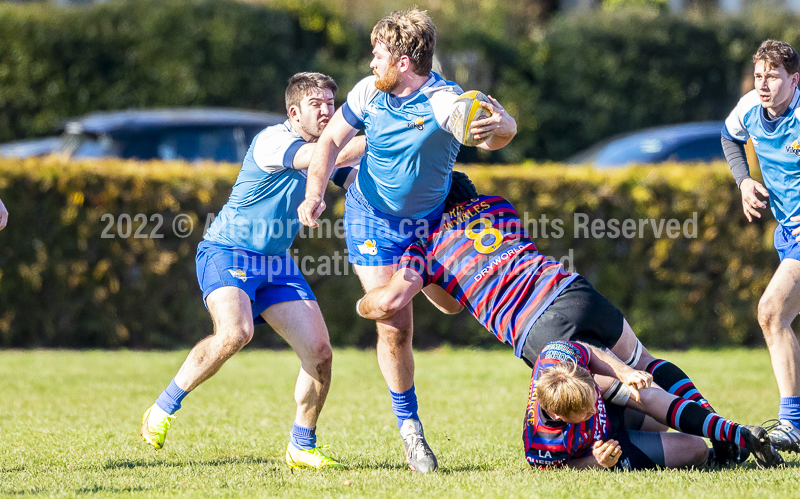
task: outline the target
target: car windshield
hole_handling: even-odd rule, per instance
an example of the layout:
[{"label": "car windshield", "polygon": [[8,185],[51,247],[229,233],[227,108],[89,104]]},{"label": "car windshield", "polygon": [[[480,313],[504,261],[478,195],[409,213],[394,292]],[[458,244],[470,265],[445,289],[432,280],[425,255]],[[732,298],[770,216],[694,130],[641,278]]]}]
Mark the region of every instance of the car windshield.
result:
[{"label": "car windshield", "polygon": [[152,160],[150,159],[195,161],[200,160],[208,160],[237,163],[242,161],[246,153],[249,140],[261,129],[257,127],[182,127],[109,134],[94,138],[84,137],[74,155],[76,157],[97,157],[111,155],[129,159]]},{"label": "car windshield", "polygon": [[603,166],[622,165],[634,163],[648,163],[661,160],[669,146],[663,140],[649,136],[635,135],[600,144],[570,159],[569,163],[593,163],[597,166]]}]

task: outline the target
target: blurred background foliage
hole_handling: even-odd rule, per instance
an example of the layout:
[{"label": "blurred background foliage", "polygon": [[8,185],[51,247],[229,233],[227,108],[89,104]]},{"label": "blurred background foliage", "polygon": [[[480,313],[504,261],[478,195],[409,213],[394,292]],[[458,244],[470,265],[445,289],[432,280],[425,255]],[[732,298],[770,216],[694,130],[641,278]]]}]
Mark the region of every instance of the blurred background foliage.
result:
[{"label": "blurred background foliage", "polygon": [[[224,205],[237,173],[237,166],[107,161],[68,163],[51,158],[0,161],[0,194],[11,212],[9,224],[0,234],[0,347],[103,347],[162,348],[190,345],[213,331],[197,282],[194,262],[196,246],[212,216]],[[544,254],[560,259],[583,275],[623,311],[643,341],[651,347],[668,348],[717,345],[751,345],[763,342],[756,318],[757,302],[778,262],[771,240],[775,222],[767,217],[749,225],[741,214],[739,193],[724,163],[705,167],[669,165],[602,172],[589,168],[527,163],[519,166],[493,166],[465,168],[482,193],[499,193],[514,203],[526,228]],[[371,346],[375,340],[374,322],[359,318],[352,307],[363,292],[351,268],[333,259],[344,256],[345,245],[335,228],[343,213],[343,190],[331,188],[322,231],[303,231],[294,244],[298,259],[309,258],[307,279],[318,298],[334,345]],[[443,344],[496,346],[500,343],[465,312],[446,317],[420,296],[415,303],[415,346],[428,347]],[[635,235],[591,233],[596,223],[610,229],[609,220],[633,220]],[[645,219],[680,223],[681,237],[672,238],[649,225],[639,229]],[[181,213],[192,218],[195,229],[187,239],[175,236],[172,225]],[[261,333],[253,341],[259,347],[283,344],[277,336]]]},{"label": "blurred background foliage", "polygon": [[[283,112],[282,96],[287,79],[297,71],[313,70],[332,74],[340,85],[339,103],[358,80],[370,73],[369,31],[376,21],[390,10],[413,6],[411,1],[299,0],[240,1],[226,0],[120,0],[103,3],[63,7],[40,3],[0,4],[0,141],[47,135],[58,121],[96,110],[182,106],[224,106]],[[519,121],[520,132],[510,146],[489,155],[472,149],[461,156],[461,161],[516,162],[526,159],[560,160],[611,135],[654,125],[724,118],[750,84],[751,56],[761,41],[769,36],[800,44],[799,17],[765,8],[750,10],[737,17],[694,11],[677,14],[663,8],[664,1],[605,1],[605,8],[558,16],[547,1],[430,0],[419,5],[428,9],[438,26],[437,69],[467,89],[480,89],[498,98]]]},{"label": "blurred background foliage", "polygon": [[[474,168],[469,171],[482,191],[506,195],[531,221],[543,215],[564,221],[564,237],[536,239],[543,252],[560,258],[572,252],[572,263],[623,310],[647,344],[664,348],[703,345],[750,345],[763,341],[755,318],[757,301],[778,261],[771,244],[772,217],[748,225],[740,214],[739,194],[725,165],[597,172],[586,168],[568,169],[529,161],[559,160],[610,135],[653,125],[723,118],[752,84],[750,57],[761,41],[772,36],[800,46],[799,17],[758,7],[731,18],[701,9],[682,14],[671,13],[660,1],[606,1],[605,8],[571,15],[554,14],[554,2],[470,0],[414,2],[334,0],[315,2],[300,0],[120,0],[65,8],[44,3],[0,4],[0,141],[47,135],[60,120],[97,110],[183,106],[223,106],[282,112],[285,83],[294,72],[312,70],[330,73],[340,83],[339,104],[352,86],[369,72],[371,26],[390,10],[418,5],[429,10],[439,29],[437,63],[445,77],[496,96],[518,120],[519,134],[508,147],[486,156],[470,148],[461,159],[488,162],[514,162],[519,166]],[[160,348],[191,345],[212,330],[195,281],[194,257],[201,230],[184,240],[171,235],[172,222],[179,213],[190,213],[199,228],[225,203],[238,167],[107,162],[67,163],[53,158],[0,162],[0,195],[11,212],[10,225],[0,233],[0,346]],[[352,308],[361,291],[353,274],[339,278],[310,276],[336,345],[373,345],[375,324],[356,318]],[[655,238],[650,230],[642,238],[573,237],[574,212],[585,213],[592,219],[698,218],[698,238]],[[468,315],[443,316],[422,300],[417,301],[415,346],[498,344]],[[161,215],[163,239],[101,238],[108,223],[100,217],[145,214],[147,233],[155,227],[150,217]],[[297,240],[298,255],[318,257],[344,251],[343,240],[313,238]],[[327,216],[331,222],[342,216],[342,193],[333,193]],[[264,347],[279,344],[276,336],[259,334],[254,342]]]}]

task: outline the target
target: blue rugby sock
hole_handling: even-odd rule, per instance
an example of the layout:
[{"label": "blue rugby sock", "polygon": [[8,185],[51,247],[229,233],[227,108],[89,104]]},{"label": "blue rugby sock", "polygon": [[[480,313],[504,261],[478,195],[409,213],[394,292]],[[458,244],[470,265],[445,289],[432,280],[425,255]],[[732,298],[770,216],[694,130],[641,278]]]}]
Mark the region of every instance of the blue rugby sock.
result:
[{"label": "blue rugby sock", "polygon": [[402,421],[409,419],[420,420],[417,413],[418,407],[417,398],[415,392],[415,387],[413,386],[405,392],[400,393],[396,393],[389,389],[392,401],[392,406],[393,412],[397,418],[397,423],[399,429],[402,425]]},{"label": "blue rugby sock", "polygon": [[296,422],[293,422],[293,426],[291,431],[290,438],[291,443],[298,449],[303,450],[309,450],[316,447],[316,427],[312,428],[307,428],[299,426]]},{"label": "blue rugby sock", "polygon": [[156,401],[156,405],[169,414],[174,414],[177,410],[181,408],[181,402],[189,392],[183,390],[177,386],[173,378],[168,386],[161,394]]},{"label": "blue rugby sock", "polygon": [[800,428],[800,396],[795,396],[791,397],[780,397],[779,415],[779,419],[790,421],[795,427]]}]

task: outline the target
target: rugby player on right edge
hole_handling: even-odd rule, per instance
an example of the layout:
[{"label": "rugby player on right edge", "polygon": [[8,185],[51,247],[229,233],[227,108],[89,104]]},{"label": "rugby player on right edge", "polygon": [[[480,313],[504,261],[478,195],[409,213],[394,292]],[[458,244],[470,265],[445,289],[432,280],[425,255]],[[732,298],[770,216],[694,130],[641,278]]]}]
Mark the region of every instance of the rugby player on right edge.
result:
[{"label": "rugby player on right edge", "polygon": [[[798,88],[800,57],[790,44],[774,40],[765,40],[753,56],[755,89],[743,96],[726,120],[722,132],[722,147],[742,196],[743,211],[749,221],[762,217],[758,210],[767,206],[757,195],[768,197],[773,215],[779,223],[774,234],[774,245],[779,254],[781,262],[758,303],[758,318],[769,352],[780,395],[778,419],[768,435],[778,450],[800,452],[800,345],[791,327],[792,321],[800,312],[800,206],[800,94]],[[750,137],[758,158],[765,187],[750,177],[744,146]]]},{"label": "rugby player on right edge", "polygon": [[[628,367],[650,373],[655,383],[677,397],[693,401],[706,417],[711,418],[716,414],[683,370],[668,361],[654,358],[637,338],[620,311],[578,274],[569,272],[560,263],[547,260],[527,235],[514,207],[501,196],[478,196],[473,183],[462,172],[453,172],[452,185],[441,220],[429,233],[408,248],[402,258],[398,269],[387,284],[371,290],[356,305],[359,315],[371,319],[386,319],[404,307],[423,287],[434,284],[426,289],[426,295],[445,313],[457,313],[464,307],[500,340],[510,344],[516,355],[533,368],[545,345],[553,341],[579,341],[601,348],[607,348]],[[739,462],[739,445],[712,439],[717,463],[726,464]],[[625,385],[618,381],[606,389],[606,399],[623,406],[631,395]],[[755,437],[768,447],[768,435],[762,428],[755,428]]]}]

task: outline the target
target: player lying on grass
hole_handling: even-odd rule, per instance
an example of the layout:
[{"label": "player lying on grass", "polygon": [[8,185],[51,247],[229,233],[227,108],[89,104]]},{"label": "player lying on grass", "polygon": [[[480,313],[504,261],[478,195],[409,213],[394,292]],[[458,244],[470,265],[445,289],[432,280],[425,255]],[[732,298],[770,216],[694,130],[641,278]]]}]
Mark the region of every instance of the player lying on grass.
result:
[{"label": "player lying on grass", "polygon": [[[761,469],[783,464],[782,458],[771,446],[766,430],[756,426],[744,426],[711,414],[696,402],[670,394],[660,388],[650,388],[651,378],[646,373],[630,369],[605,351],[575,342],[557,341],[547,344],[537,360],[533,371],[523,436],[527,461],[533,467],[569,466],[575,468],[610,468],[630,470],[663,467],[669,468],[700,467],[707,462],[709,450],[702,438],[734,443],[750,451]],[[614,378],[622,380],[632,396],[625,401],[617,400],[612,405],[604,401],[614,389]],[[670,427],[682,433],[668,432]]]},{"label": "player lying on grass", "polygon": [[[620,311],[577,273],[568,272],[561,263],[549,260],[542,255],[528,236],[514,207],[504,198],[497,196],[479,196],[470,180],[462,172],[454,172],[446,209],[439,223],[424,237],[408,247],[402,258],[398,269],[387,284],[369,291],[357,304],[358,313],[365,318],[384,320],[403,308],[422,288],[435,305],[446,313],[457,313],[464,307],[500,340],[512,345],[515,354],[532,367],[545,344],[558,340],[582,341],[600,347],[608,348],[628,366],[651,373],[656,383],[674,395],[696,401],[711,415],[713,409],[682,370],[668,361],[654,358],[639,341]],[[734,445],[715,444],[716,457],[722,463],[736,460],[740,448]]]},{"label": "player lying on grass", "polygon": [[[290,344],[302,363],[295,387],[296,414],[285,457],[290,467],[344,468],[316,446],[316,425],[330,386],[332,355],[328,331],[312,291],[289,255],[288,250],[299,229],[296,211],[304,195],[307,167],[316,142],[334,112],[334,98],[337,88],[333,78],[317,73],[298,73],[291,78],[286,91],[287,121],[264,129],[253,140],[229,199],[198,246],[197,273],[204,300],[214,322],[214,334],[199,342],[190,352],[174,379],[143,416],[141,433],[146,442],[159,450],[164,444],[167,431],[185,396],[218,371],[227,360],[247,344],[253,336],[255,325],[268,323]],[[357,138],[338,155],[337,166],[355,165],[363,154],[365,141]],[[350,183],[354,177],[343,167],[334,181],[340,185]]]}]

